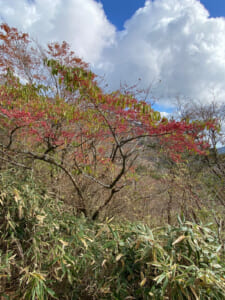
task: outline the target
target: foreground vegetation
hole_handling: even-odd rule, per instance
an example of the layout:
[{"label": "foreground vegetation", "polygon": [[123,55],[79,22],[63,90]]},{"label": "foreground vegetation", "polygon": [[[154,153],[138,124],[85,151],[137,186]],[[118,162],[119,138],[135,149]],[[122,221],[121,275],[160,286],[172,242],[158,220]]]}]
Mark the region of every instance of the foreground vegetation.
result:
[{"label": "foreground vegetation", "polygon": [[0,257],[1,261],[0,272],[0,289],[3,299],[122,299],[225,299],[225,274],[224,249],[213,230],[213,225],[204,226],[178,218],[177,224],[173,226],[158,227],[153,229],[141,223],[132,224],[127,222],[116,224],[111,219],[101,223],[90,221],[83,217],[76,217],[73,213],[73,208],[40,192],[40,187],[36,186],[29,171],[23,174],[13,170],[1,172],[0,185],[1,192],[0,197]]}]

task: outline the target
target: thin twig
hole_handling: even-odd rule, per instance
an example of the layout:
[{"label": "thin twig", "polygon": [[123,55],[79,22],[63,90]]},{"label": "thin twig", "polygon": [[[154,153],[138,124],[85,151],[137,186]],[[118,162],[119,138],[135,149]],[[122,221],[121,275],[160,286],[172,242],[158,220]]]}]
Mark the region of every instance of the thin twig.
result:
[{"label": "thin twig", "polygon": [[33,169],[31,168],[19,163],[17,163],[13,161],[8,160],[2,157],[0,157],[0,159],[13,165],[17,165],[16,166],[31,170]]}]

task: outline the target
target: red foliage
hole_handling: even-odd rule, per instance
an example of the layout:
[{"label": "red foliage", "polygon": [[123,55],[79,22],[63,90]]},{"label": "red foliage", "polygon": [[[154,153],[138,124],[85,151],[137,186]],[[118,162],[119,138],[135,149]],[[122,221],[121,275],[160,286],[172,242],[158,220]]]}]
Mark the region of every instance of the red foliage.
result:
[{"label": "red foliage", "polygon": [[[170,153],[173,160],[178,160],[183,152],[190,151],[203,155],[208,146],[204,141],[204,129],[214,126],[212,120],[206,123],[198,122],[189,123],[184,121],[170,121],[156,112],[145,101],[139,101],[127,93],[116,92],[109,94],[105,93],[97,84],[95,74],[88,70],[88,65],[74,55],[66,42],[48,44],[47,50],[39,51],[32,43],[27,34],[20,33],[14,28],[10,28],[7,24],[2,24],[0,34],[0,70],[3,83],[0,87],[0,127],[7,132],[8,142],[2,145],[6,149],[31,154],[31,150],[39,154],[33,154],[33,157],[51,162],[65,169],[64,163],[56,163],[60,156],[62,160],[66,152],[73,163],[73,168],[77,170],[77,174],[92,175],[92,179],[99,183],[97,166],[103,166],[110,169],[115,162],[121,167],[111,183],[101,183],[104,187],[112,189],[112,194],[116,192],[115,188],[125,173],[132,168],[132,163],[128,163],[134,152],[134,147],[137,151],[140,146],[136,141],[145,137],[156,138]],[[73,183],[80,194],[75,182]],[[26,81],[23,85],[20,81]]]}]

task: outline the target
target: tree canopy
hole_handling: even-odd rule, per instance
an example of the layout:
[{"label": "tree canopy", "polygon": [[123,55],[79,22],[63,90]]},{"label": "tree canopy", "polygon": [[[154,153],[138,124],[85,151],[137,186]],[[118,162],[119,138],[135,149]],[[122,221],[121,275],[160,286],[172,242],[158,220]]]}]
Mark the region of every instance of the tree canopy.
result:
[{"label": "tree canopy", "polygon": [[[107,93],[99,86],[97,76],[90,70],[88,65],[76,56],[67,43],[50,43],[44,48],[34,42],[26,33],[22,33],[6,24],[2,24],[0,32],[0,109],[1,157],[2,164],[6,162],[24,168],[37,168],[36,162],[41,161],[63,173],[69,180],[76,192],[76,207],[78,212],[95,219],[104,208],[112,201],[114,194],[120,191],[127,183],[136,159],[145,145],[139,141],[145,138],[157,140],[161,147],[166,150],[174,161],[181,159],[182,153],[190,152],[204,155],[209,145],[204,141],[204,131],[215,126],[213,120],[190,122],[186,119],[180,121],[164,118],[146,102],[136,98],[131,94],[118,91]],[[103,198],[101,202],[90,215],[87,198],[92,197],[90,191],[90,185],[95,193],[100,192]]]}]

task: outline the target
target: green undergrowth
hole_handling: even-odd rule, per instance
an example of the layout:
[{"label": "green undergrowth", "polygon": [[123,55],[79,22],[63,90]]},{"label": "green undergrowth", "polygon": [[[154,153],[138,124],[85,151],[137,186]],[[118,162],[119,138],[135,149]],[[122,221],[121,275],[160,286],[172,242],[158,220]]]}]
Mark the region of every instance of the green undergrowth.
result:
[{"label": "green undergrowth", "polygon": [[208,226],[204,226],[178,219],[177,225],[151,229],[143,224],[121,223],[115,223],[111,220],[95,222],[76,216],[72,208],[48,195],[38,187],[32,179],[32,175],[26,172],[22,175],[14,171],[1,172],[0,179],[0,294],[3,299],[26,299],[31,300],[62,299],[170,299],[225,299],[225,268],[223,246],[219,244],[215,233]]}]

